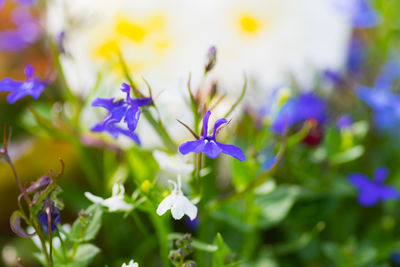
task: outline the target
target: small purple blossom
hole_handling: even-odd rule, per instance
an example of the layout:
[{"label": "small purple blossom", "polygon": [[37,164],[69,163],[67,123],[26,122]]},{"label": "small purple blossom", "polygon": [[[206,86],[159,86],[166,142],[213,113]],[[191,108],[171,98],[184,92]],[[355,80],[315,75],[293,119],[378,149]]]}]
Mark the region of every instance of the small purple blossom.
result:
[{"label": "small purple blossom", "polygon": [[319,125],[324,123],[327,117],[326,110],[326,102],[319,98],[313,93],[303,93],[287,101],[281,108],[279,112],[275,118],[272,124],[272,129],[275,133],[282,134],[284,133],[286,127],[290,128],[292,126],[298,123],[302,123],[308,120],[313,120]]},{"label": "small purple blossom", "polygon": [[26,81],[16,81],[9,78],[5,78],[0,81],[0,92],[10,92],[7,97],[7,101],[11,104],[24,97],[28,95],[32,96],[34,99],[38,99],[47,84],[44,82],[36,78],[34,74],[34,69],[31,65],[27,65],[25,69]]},{"label": "small purple blossom", "polygon": [[371,7],[370,3],[366,0],[353,0],[353,7],[352,22],[354,27],[357,28],[366,28],[376,26],[379,22],[379,17],[377,12]]},{"label": "small purple blossom", "polygon": [[[136,143],[140,144],[140,141],[138,137],[134,132],[137,126],[141,112],[140,107],[142,106],[149,105],[153,102],[151,98],[142,98],[132,99],[130,96],[130,86],[123,82],[121,91],[127,94],[126,99],[124,100],[116,101],[115,98],[97,98],[93,101],[92,106],[97,107],[101,107],[106,108],[110,113],[105,117],[103,121],[93,126],[91,130],[95,132],[108,132],[112,137],[116,138],[121,134],[126,136],[130,138],[136,142]],[[126,123],[128,130],[123,128],[117,124],[121,122]]]},{"label": "small purple blossom", "polygon": [[396,79],[400,79],[400,63],[393,61],[389,61],[383,68],[380,74],[376,80],[375,84],[372,88],[360,85],[356,87],[356,95],[373,109],[374,113],[374,120],[375,124],[378,128],[383,130],[396,128],[400,127],[400,96],[392,92],[392,87]]},{"label": "small purple blossom", "polygon": [[213,131],[213,135],[208,135],[208,124],[211,111],[207,111],[203,118],[203,135],[198,140],[185,142],[179,146],[179,152],[184,155],[192,152],[197,153],[203,153],[209,157],[214,158],[218,157],[220,153],[224,153],[229,155],[243,162],[246,158],[241,149],[233,145],[229,145],[220,143],[216,141],[216,134],[219,127],[228,122],[227,120],[223,118],[216,121]]},{"label": "small purple blossom", "polygon": [[335,5],[338,11],[350,17],[350,21],[354,28],[367,28],[375,26],[379,23],[379,16],[377,12],[371,6],[368,0],[339,0],[334,2]]},{"label": "small purple blossom", "polygon": [[381,167],[375,170],[374,180],[369,179],[368,177],[363,174],[359,173],[354,173],[349,175],[349,180],[352,185],[356,187],[359,191],[358,199],[359,203],[363,206],[371,206],[375,205],[380,201],[386,201],[390,199],[398,199],[399,193],[397,189],[390,186],[386,186],[383,184],[387,176],[388,172],[386,168]]},{"label": "small purple blossom", "polygon": [[37,19],[32,16],[27,6],[21,6],[12,11],[12,20],[16,26],[16,29],[4,30],[0,32],[0,51],[19,51],[25,49],[25,48],[38,40],[42,34],[43,31]]},{"label": "small purple blossom", "polygon": [[[43,212],[38,215],[38,219],[41,226],[43,230],[47,233],[49,232],[48,225],[48,217],[46,212]],[[51,221],[51,231],[54,232],[55,228],[58,223],[60,223],[60,214],[58,211],[54,211],[52,212]]]},{"label": "small purple blossom", "polygon": [[343,114],[345,115],[340,116],[337,121],[337,125],[339,129],[344,130],[352,126],[353,122],[353,121],[352,117],[348,114]]}]

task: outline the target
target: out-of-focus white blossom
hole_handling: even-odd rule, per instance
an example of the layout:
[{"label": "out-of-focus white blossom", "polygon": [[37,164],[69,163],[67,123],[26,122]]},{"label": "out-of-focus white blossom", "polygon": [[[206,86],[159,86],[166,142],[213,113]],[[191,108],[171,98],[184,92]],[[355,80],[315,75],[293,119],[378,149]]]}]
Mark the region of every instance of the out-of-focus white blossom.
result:
[{"label": "out-of-focus white blossom", "polygon": [[132,204],[128,203],[124,200],[124,194],[125,190],[123,185],[121,184],[114,184],[112,191],[112,195],[110,198],[104,199],[100,197],[94,195],[89,192],[85,192],[85,196],[91,201],[94,203],[97,203],[105,207],[107,207],[110,212],[116,212],[121,211],[123,212],[131,210],[134,206]]},{"label": "out-of-focus white blossom", "polygon": [[139,267],[138,263],[135,263],[134,260],[131,260],[128,264],[124,263],[123,263],[121,267]]},{"label": "out-of-focus white blossom", "polygon": [[[49,31],[55,35],[65,30],[65,48],[70,56],[62,56],[62,62],[68,82],[73,90],[85,96],[95,85],[98,77],[102,78],[95,96],[108,97],[116,95],[118,86],[125,79],[119,63],[118,54],[120,50],[137,84],[147,94],[142,77],[148,81],[153,89],[153,96],[158,95],[155,102],[159,108],[162,120],[174,137],[182,139],[187,131],[176,122],[176,118],[185,121],[191,122],[190,109],[186,104],[188,100],[187,87],[188,75],[192,74],[192,88],[206,85],[217,78],[219,91],[227,94],[222,107],[214,111],[218,117],[223,115],[240,94],[244,78],[243,73],[247,75],[249,82],[245,101],[251,101],[256,105],[263,105],[273,89],[289,82],[294,79],[304,88],[311,88],[316,74],[327,69],[337,71],[343,68],[352,26],[348,17],[339,13],[332,0],[206,0],[202,1],[186,0],[174,0],[170,1],[154,0],[139,1],[121,0],[110,1],[104,0],[54,0],[49,3],[48,19]],[[217,50],[217,62],[207,79],[201,84],[208,48],[214,45]],[[147,124],[143,124],[137,130],[144,146],[155,146],[155,136]],[[83,123],[88,124],[94,123],[93,109],[87,108],[84,112]]]},{"label": "out-of-focus white blossom", "polygon": [[169,180],[169,182],[173,184],[174,188],[171,194],[164,199],[159,205],[157,209],[157,214],[160,216],[170,209],[172,216],[175,220],[179,220],[185,215],[189,216],[190,220],[194,220],[196,218],[198,209],[193,203],[184,196],[181,190],[181,183],[180,176],[178,176],[177,183],[173,181]]},{"label": "out-of-focus white blossom", "polygon": [[171,155],[168,154],[164,152],[157,150],[153,151],[153,155],[155,159],[158,163],[163,173],[165,172],[168,176],[172,176],[176,177],[178,174],[182,174],[185,177],[189,175],[193,172],[194,168],[193,164],[188,164],[190,163],[185,162],[184,157],[179,154]]}]

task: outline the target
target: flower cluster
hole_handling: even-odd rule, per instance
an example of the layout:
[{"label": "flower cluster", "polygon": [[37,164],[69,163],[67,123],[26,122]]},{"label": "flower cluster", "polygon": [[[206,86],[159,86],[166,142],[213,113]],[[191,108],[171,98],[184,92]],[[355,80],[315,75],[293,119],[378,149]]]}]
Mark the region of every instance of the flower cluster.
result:
[{"label": "flower cluster", "polygon": [[[105,117],[103,121],[95,125],[90,129],[94,132],[105,132],[109,133],[112,137],[117,138],[121,134],[126,136],[130,138],[138,144],[140,144],[140,139],[134,132],[137,126],[141,112],[140,107],[152,104],[152,98],[139,98],[135,99],[131,98],[130,93],[130,86],[123,82],[121,91],[127,94],[125,100],[116,101],[115,98],[97,98],[93,101],[92,106],[97,107],[102,107],[108,110],[109,114]],[[127,129],[123,128],[119,125],[122,121],[127,124]]]}]

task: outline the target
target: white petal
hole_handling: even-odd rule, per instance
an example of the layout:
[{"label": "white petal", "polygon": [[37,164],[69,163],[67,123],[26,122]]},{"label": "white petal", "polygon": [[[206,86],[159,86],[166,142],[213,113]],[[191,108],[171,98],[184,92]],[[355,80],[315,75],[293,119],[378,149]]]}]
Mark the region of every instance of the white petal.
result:
[{"label": "white petal", "polygon": [[184,209],[183,210],[185,214],[189,216],[190,220],[194,220],[197,216],[198,209],[197,208],[194,204],[185,197],[184,196],[185,200],[183,202]]},{"label": "white petal", "polygon": [[167,210],[171,209],[171,208],[175,201],[176,195],[172,194],[168,196],[159,204],[159,205],[157,209],[157,214],[160,216],[164,214]]},{"label": "white petal", "polygon": [[123,195],[125,191],[124,186],[121,184],[114,184],[112,191],[112,196]]},{"label": "white petal", "polygon": [[182,218],[185,214],[189,216],[191,220],[195,219],[197,215],[197,207],[188,200],[185,196],[181,195],[176,197],[175,203],[171,209],[171,212],[174,219],[178,220]]},{"label": "white petal", "polygon": [[177,196],[176,198],[176,202],[174,204],[171,209],[172,217],[176,220],[177,220],[181,219],[184,215],[184,207],[181,198],[183,197],[181,196]]},{"label": "white petal", "polygon": [[87,198],[94,203],[104,205],[104,201],[106,201],[102,198],[94,195],[89,192],[85,192],[84,194],[86,197]]},{"label": "white petal", "polygon": [[133,205],[124,201],[123,196],[119,195],[119,196],[112,197],[105,200],[104,202],[104,206],[108,207],[108,208],[110,212],[119,211],[128,211],[132,209]]}]

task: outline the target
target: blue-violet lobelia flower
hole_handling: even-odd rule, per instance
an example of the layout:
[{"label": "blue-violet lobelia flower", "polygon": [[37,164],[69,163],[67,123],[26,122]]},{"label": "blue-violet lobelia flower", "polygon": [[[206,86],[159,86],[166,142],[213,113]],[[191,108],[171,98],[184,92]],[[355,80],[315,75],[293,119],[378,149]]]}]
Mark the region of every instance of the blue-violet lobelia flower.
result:
[{"label": "blue-violet lobelia flower", "polygon": [[203,118],[203,135],[198,140],[185,142],[179,146],[179,152],[184,155],[192,152],[197,153],[203,153],[210,158],[214,158],[218,157],[220,153],[224,153],[229,155],[243,162],[246,158],[241,149],[233,145],[229,145],[220,143],[216,141],[216,134],[219,127],[228,122],[227,120],[223,118],[216,121],[214,127],[212,135],[208,135],[208,124],[211,111],[207,111]]},{"label": "blue-violet lobelia flower", "polygon": [[[126,100],[117,101],[113,98],[97,98],[93,101],[92,106],[97,107],[101,107],[106,108],[110,113],[105,117],[103,121],[93,126],[91,130],[95,132],[101,132],[105,131],[115,138],[117,138],[119,134],[125,135],[133,140],[140,145],[140,141],[138,137],[134,132],[137,126],[141,112],[140,107],[142,106],[149,105],[153,102],[151,98],[144,98],[132,99],[130,96],[130,86],[123,82],[121,91],[127,94]],[[118,125],[122,121],[126,124],[128,129],[125,129]]]},{"label": "blue-violet lobelia flower", "polygon": [[357,86],[356,91],[357,96],[372,108],[374,112],[374,122],[377,127],[382,130],[391,129],[400,127],[400,95],[396,94],[391,90],[393,85],[397,79],[400,79],[400,63],[393,61],[386,63],[377,79],[376,78],[375,84],[372,88],[364,86]]},{"label": "blue-violet lobelia flower", "polygon": [[307,136],[303,140],[304,143],[313,146],[317,145],[321,142],[323,134],[323,125],[326,121],[327,117],[327,111],[326,113],[327,103],[312,93],[304,93],[288,100],[281,108],[272,123],[272,130],[278,134],[283,134],[286,128],[290,129],[291,127],[296,125],[301,126],[306,121],[312,122],[312,127]]},{"label": "blue-violet lobelia flower", "polygon": [[27,65],[25,69],[26,81],[16,81],[9,78],[5,78],[0,81],[0,92],[10,92],[7,97],[7,101],[10,103],[13,103],[22,98],[28,95],[32,96],[34,99],[38,99],[47,84],[44,82],[36,78],[34,74],[34,69],[31,65]]},{"label": "blue-violet lobelia flower", "polygon": [[376,204],[380,201],[386,201],[390,199],[398,199],[399,193],[397,189],[390,186],[386,186],[383,184],[387,176],[388,172],[386,168],[381,167],[375,170],[374,180],[369,179],[368,177],[363,174],[359,173],[354,173],[349,175],[349,179],[350,183],[356,187],[359,191],[358,199],[359,203],[363,206],[372,206]]},{"label": "blue-violet lobelia flower", "polygon": [[[38,219],[41,226],[43,230],[47,233],[49,232],[48,225],[48,217],[46,212],[43,212],[38,215]],[[58,211],[54,211],[52,212],[51,221],[51,231],[54,232],[55,228],[58,223],[60,223],[60,214]]]}]

